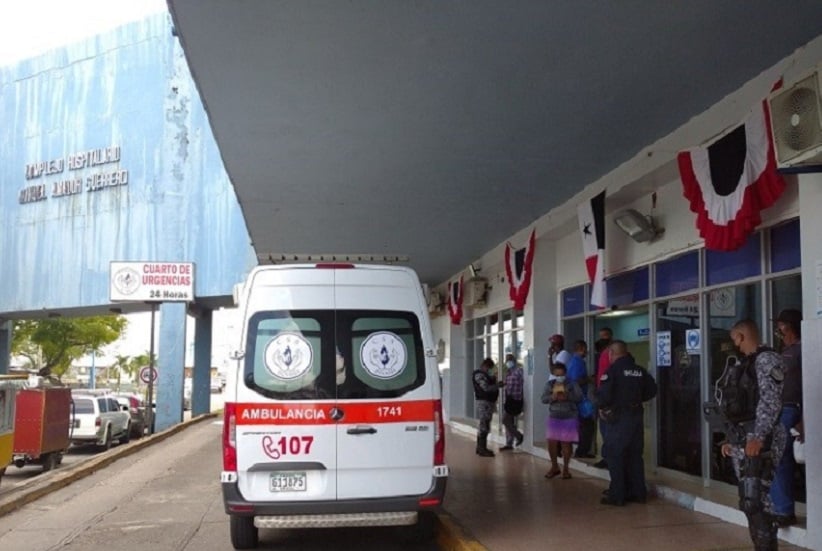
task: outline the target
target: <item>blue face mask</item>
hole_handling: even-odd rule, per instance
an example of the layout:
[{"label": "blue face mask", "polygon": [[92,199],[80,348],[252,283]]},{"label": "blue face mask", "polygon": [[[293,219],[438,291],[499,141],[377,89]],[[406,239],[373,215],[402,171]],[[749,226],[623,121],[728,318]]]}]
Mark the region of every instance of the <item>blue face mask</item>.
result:
[{"label": "blue face mask", "polygon": [[514,368],[516,364],[515,363],[514,361],[508,361],[506,364],[506,366],[510,369]]},{"label": "blue face mask", "polygon": [[555,381],[559,383],[563,383],[565,381],[566,377],[565,375],[560,375],[555,377]]}]

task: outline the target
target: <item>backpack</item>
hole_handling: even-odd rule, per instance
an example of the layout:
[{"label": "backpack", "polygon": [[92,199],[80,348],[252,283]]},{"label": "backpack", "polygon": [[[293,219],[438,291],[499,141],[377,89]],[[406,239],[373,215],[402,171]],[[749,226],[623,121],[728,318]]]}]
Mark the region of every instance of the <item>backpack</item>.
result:
[{"label": "backpack", "polygon": [[759,397],[759,391],[755,366],[757,356],[760,352],[770,350],[766,347],[761,347],[754,353],[746,357],[742,363],[737,362],[734,356],[729,357],[723,374],[717,381],[715,387],[715,393],[720,410],[726,420],[732,423],[742,423],[756,420],[756,408]]}]

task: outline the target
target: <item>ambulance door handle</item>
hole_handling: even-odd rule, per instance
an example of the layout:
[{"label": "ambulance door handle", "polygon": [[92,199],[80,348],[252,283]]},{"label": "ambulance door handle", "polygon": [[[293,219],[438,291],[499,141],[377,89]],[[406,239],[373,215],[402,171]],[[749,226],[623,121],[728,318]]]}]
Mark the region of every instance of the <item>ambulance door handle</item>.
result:
[{"label": "ambulance door handle", "polygon": [[347,433],[352,435],[369,434],[377,434],[377,429],[373,427],[353,427],[348,429],[347,428]]}]

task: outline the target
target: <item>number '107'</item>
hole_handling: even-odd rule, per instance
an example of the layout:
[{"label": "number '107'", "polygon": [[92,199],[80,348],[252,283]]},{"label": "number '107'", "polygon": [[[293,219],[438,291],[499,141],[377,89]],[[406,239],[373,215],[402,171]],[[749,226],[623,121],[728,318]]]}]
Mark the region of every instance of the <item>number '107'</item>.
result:
[{"label": "number '107'", "polygon": [[314,440],[314,436],[294,436],[288,437],[282,436],[275,443],[275,447],[279,450],[282,455],[291,454],[289,455],[309,454]]}]

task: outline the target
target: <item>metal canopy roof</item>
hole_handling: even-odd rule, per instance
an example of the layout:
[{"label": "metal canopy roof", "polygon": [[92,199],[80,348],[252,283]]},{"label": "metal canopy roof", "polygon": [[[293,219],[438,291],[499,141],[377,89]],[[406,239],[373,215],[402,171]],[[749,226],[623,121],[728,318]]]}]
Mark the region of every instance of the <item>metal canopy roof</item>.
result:
[{"label": "metal canopy roof", "polygon": [[510,2],[243,0],[168,0],[174,23],[207,110],[227,170],[233,182],[258,256],[270,253],[365,253],[406,255],[425,283],[438,284],[584,188],[812,39],[822,31],[822,1],[780,3],[769,0],[697,0],[685,2],[526,1]]}]

